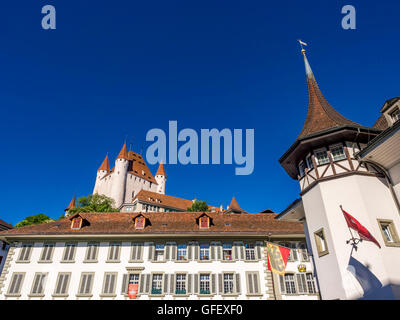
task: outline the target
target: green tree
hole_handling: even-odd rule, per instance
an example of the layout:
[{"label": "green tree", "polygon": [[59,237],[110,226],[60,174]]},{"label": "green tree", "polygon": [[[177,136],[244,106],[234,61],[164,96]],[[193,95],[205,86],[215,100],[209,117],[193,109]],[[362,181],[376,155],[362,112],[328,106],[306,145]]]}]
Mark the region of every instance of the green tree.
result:
[{"label": "green tree", "polygon": [[31,225],[36,225],[49,222],[54,221],[53,219],[44,214],[37,214],[39,215],[34,215],[26,217],[26,218],[15,225],[15,228],[18,228]]},{"label": "green tree", "polygon": [[187,208],[187,211],[190,212],[208,212],[209,210],[208,206],[206,202],[207,201],[201,201],[195,200],[192,205],[191,207]]},{"label": "green tree", "polygon": [[75,208],[68,210],[68,215],[72,215],[81,212],[120,212],[112,206],[115,204],[113,199],[103,195],[93,194],[95,195],[90,195],[82,197],[77,200],[77,205]]}]

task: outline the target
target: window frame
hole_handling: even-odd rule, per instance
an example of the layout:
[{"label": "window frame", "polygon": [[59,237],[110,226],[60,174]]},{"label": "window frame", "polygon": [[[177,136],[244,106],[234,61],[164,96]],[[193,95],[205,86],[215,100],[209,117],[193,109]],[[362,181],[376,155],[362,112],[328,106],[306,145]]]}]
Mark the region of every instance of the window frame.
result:
[{"label": "window frame", "polygon": [[[212,276],[211,272],[199,272],[198,275],[199,282],[198,283],[198,295],[203,296],[208,296],[212,294]],[[202,294],[201,284],[207,282],[208,281],[208,294],[207,292],[203,292]],[[204,280],[202,282],[201,277],[203,276],[208,276],[208,280]]]},{"label": "window frame", "polygon": [[[331,155],[333,162],[337,162],[342,161],[347,159],[345,148],[346,147],[342,144],[344,143],[336,143],[338,144],[330,145],[329,147],[329,151]],[[335,157],[332,151],[337,148],[341,148],[343,152],[343,157],[339,159],[335,159]]]},{"label": "window frame", "polygon": [[[82,272],[81,275],[79,284],[78,288],[78,292],[76,295],[76,296],[81,297],[92,297],[93,295],[93,287],[95,275],[95,272]],[[84,277],[84,275],[90,275],[92,276],[90,284],[89,293],[84,293],[80,292],[82,286],[82,282]]]},{"label": "window frame", "polygon": [[[39,258],[38,263],[52,263],[54,253],[56,245],[55,243],[43,243],[43,247]],[[43,256],[46,252],[46,257],[48,254],[48,250],[51,250],[49,259],[43,259]],[[47,251],[46,249],[47,246]],[[49,249],[50,248],[52,249]]]},{"label": "window frame", "polygon": [[[72,274],[71,272],[59,272],[57,276],[56,284],[52,296],[55,297],[68,297],[69,295],[68,290],[69,292],[69,287]],[[67,284],[65,286],[66,293],[57,293],[57,289],[59,285],[61,275],[65,276],[66,275],[68,276],[67,280]]]},{"label": "window frame", "polygon": [[[64,246],[64,250],[62,256],[61,263],[75,263],[76,251],[78,246],[77,243],[70,242],[66,242]],[[68,260],[64,259],[67,253],[68,247],[71,248],[68,250],[73,250],[72,256],[71,260]],[[71,249],[72,248],[74,249]]]},{"label": "window frame", "polygon": [[[229,243],[223,243],[222,246],[222,261],[226,261],[230,262],[234,261],[234,251],[233,244]],[[230,255],[230,259],[226,259],[225,256],[224,252],[229,250],[231,251]],[[230,246],[230,249],[223,248],[226,246]]]},{"label": "window frame", "polygon": [[[104,274],[102,288],[101,292],[100,297],[114,297],[117,295],[116,292],[118,276],[118,272],[105,272]],[[106,286],[105,288],[107,276],[113,277],[114,279],[114,281],[111,292],[105,292]],[[111,278],[110,279],[111,281]]]},{"label": "window frame", "polygon": [[[257,261],[256,256],[256,244],[254,243],[244,243],[244,260],[247,261]],[[253,254],[254,258],[253,259],[249,259],[248,257],[248,251]],[[252,246],[252,248],[247,248],[247,246]],[[250,257],[252,255],[250,254],[249,254]]]},{"label": "window frame", "polygon": [[[210,244],[208,243],[200,243],[198,247],[199,249],[199,261],[211,261],[211,249],[212,249]],[[208,254],[207,255],[203,254],[202,256],[202,251],[204,252],[208,252]],[[203,257],[207,257],[207,259],[203,259]]]},{"label": "window frame", "polygon": [[[329,250],[328,243],[326,236],[326,234],[324,228],[322,228],[315,232],[314,233],[314,237],[316,245],[319,258],[323,257],[329,254]],[[323,249],[321,246],[322,241],[320,236],[318,235],[321,234],[322,234],[324,239],[325,250],[321,250]]]},{"label": "window frame", "polygon": [[[189,275],[185,272],[176,272],[174,278],[174,295],[179,296],[189,295],[188,294],[188,277]],[[180,290],[185,292],[179,292],[178,294],[178,288],[177,290],[178,285],[178,281],[182,285],[183,283],[184,289],[182,289]],[[178,280],[178,275],[179,276],[184,276],[184,280]]]},{"label": "window frame", "polygon": [[[150,283],[150,290],[149,295],[154,296],[161,296],[164,294],[163,289],[164,285],[164,280],[165,274],[162,272],[153,272],[152,274],[151,272]],[[155,290],[153,287],[154,281],[154,277],[156,276],[161,276],[161,279],[159,280],[157,280],[157,282],[159,281],[160,285],[160,289],[156,289],[158,290],[160,290],[160,292],[158,293],[152,291]]]},{"label": "window frame", "polygon": [[[30,292],[31,293],[27,296],[34,297],[43,297],[45,294],[45,287],[48,276],[48,272],[35,272]],[[34,292],[35,286],[37,279],[38,276],[43,277],[40,284],[42,288],[42,290],[39,292]]]},{"label": "window frame", "polygon": [[[5,296],[12,297],[19,297],[21,296],[21,292],[25,278],[26,274],[26,272],[14,272],[11,277],[11,279],[6,293]],[[13,281],[14,279],[17,275],[21,275],[22,276],[17,292],[11,292],[11,288],[13,284]]]},{"label": "window frame", "polygon": [[[313,152],[318,166],[326,165],[330,163],[330,160],[328,150],[326,147],[322,147],[324,148],[320,148],[313,151],[315,152]],[[319,153],[323,153],[321,152],[325,152],[327,156],[327,162],[323,163],[320,163],[320,161],[317,155]]]},{"label": "window frame", "polygon": [[[85,257],[84,261],[82,262],[87,263],[97,263],[98,261],[98,255],[100,244],[99,242],[87,242]],[[90,256],[88,260],[89,250],[90,250],[89,247],[90,247],[92,246],[96,247],[95,255],[94,259],[91,259]]]},{"label": "window frame", "polygon": [[306,174],[306,168],[307,168],[305,163],[304,160],[301,160],[298,165],[298,171],[300,178],[303,178]]},{"label": "window frame", "polygon": [[[17,260],[15,261],[18,263],[30,263],[31,258],[33,249],[34,249],[34,244],[32,243],[23,243],[20,248],[20,252]],[[24,248],[28,248],[29,247],[28,257],[25,259],[21,259],[22,257],[21,258]],[[25,250],[25,254],[26,256],[26,252]]]},{"label": "window frame", "polygon": [[[288,272],[282,277],[284,278],[285,294],[288,295],[298,295],[298,289],[297,287],[295,273],[289,272]],[[294,286],[294,292],[290,292],[288,291],[288,287],[287,283],[290,281],[290,283],[293,283],[293,287],[292,285],[291,288],[292,290]],[[287,280],[286,276],[290,276],[293,278],[290,280]],[[291,289],[290,291],[292,291]]]},{"label": "window frame", "polygon": [[[389,114],[393,124],[400,120],[400,108],[398,107],[394,109],[389,113]],[[397,119],[395,119],[396,117],[397,115]]]},{"label": "window frame", "polygon": [[[236,273],[234,272],[223,272],[222,275],[222,282],[223,290],[222,294],[223,296],[232,295],[237,295],[236,292]],[[225,276],[228,275],[232,275],[232,279],[228,279],[227,281],[231,281],[232,283],[232,292],[226,292],[225,289]]]},{"label": "window frame", "polygon": [[[122,243],[117,241],[115,242],[109,242],[109,249],[107,255],[107,263],[118,263],[120,262],[120,258],[122,246]],[[113,257],[110,257],[111,253],[112,253],[115,255]],[[114,247],[114,251],[112,252],[112,250]],[[116,253],[115,251],[116,249],[117,251]],[[115,256],[116,255],[118,256],[115,257]]]},{"label": "window frame", "polygon": [[[179,242],[176,246],[176,261],[188,261],[188,245],[185,243],[186,244],[180,243]],[[179,255],[180,251],[184,251],[185,254],[183,255]],[[184,259],[180,259],[181,256]],[[185,246],[184,247],[184,248],[181,247]]]},{"label": "window frame", "polygon": [[[393,220],[383,219],[377,219],[380,231],[385,244],[388,247],[400,247],[400,239],[397,232],[394,221]],[[385,234],[383,229],[383,225],[389,226],[389,230],[393,239],[393,242],[388,241]]]},{"label": "window frame", "polygon": [[312,157],[313,157],[313,153],[312,155],[311,153],[306,156],[305,161],[306,166],[309,170],[313,170],[314,168],[314,163]]}]

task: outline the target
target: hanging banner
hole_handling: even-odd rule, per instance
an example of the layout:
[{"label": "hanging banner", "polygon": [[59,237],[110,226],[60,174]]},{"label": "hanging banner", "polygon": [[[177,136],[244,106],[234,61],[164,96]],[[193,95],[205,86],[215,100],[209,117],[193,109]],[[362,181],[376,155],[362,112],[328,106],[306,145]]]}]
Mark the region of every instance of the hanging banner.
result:
[{"label": "hanging banner", "polygon": [[129,284],[128,289],[128,297],[131,299],[136,299],[138,290],[138,284]]},{"label": "hanging banner", "polygon": [[279,246],[268,242],[267,245],[267,251],[268,269],[273,272],[275,273],[283,276],[285,273],[285,271],[289,257],[290,253],[290,249]]}]

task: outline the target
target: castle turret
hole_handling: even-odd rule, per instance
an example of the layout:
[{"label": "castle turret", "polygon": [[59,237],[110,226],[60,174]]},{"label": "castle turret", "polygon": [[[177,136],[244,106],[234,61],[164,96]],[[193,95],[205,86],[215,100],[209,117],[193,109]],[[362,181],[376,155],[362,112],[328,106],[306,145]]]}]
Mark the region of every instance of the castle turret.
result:
[{"label": "castle turret", "polygon": [[167,179],[163,163],[161,161],[160,164],[156,174],[155,177],[156,180],[158,185],[157,188],[157,193],[164,194],[165,194],[166,184],[166,179]]},{"label": "castle turret", "polygon": [[104,190],[102,190],[102,184],[101,180],[104,176],[110,172],[109,164],[108,153],[102,163],[97,172],[96,180],[94,189],[93,194],[97,194],[96,193],[100,194],[104,193]]},{"label": "castle turret", "polygon": [[114,207],[119,208],[123,204],[125,196],[126,185],[126,181],[128,172],[129,162],[128,154],[126,144],[124,144],[118,156],[115,161],[115,166],[113,170],[111,193],[111,197],[115,202]]},{"label": "castle turret", "polygon": [[395,292],[394,284],[400,282],[400,269],[400,258],[394,258],[397,252],[390,247],[380,248],[371,242],[364,241],[352,245],[348,226],[341,210],[341,206],[352,215],[377,238],[379,243],[384,244],[382,221],[394,221],[393,225],[400,225],[400,220],[391,194],[383,175],[373,166],[359,162],[356,158],[357,153],[379,134],[381,130],[360,125],[344,117],[329,104],[319,88],[304,51],[302,50],[306,70],[309,102],[307,117],[300,134],[294,143],[280,159],[281,165],[292,178],[299,181],[301,200],[297,200],[278,216],[280,220],[295,220],[303,223],[307,240],[312,250],[312,257],[315,261],[322,299],[326,300],[343,299],[400,299],[400,294]]},{"label": "castle turret", "polygon": [[76,203],[76,199],[75,195],[74,195],[71,201],[66,209],[64,210],[65,216],[67,216],[70,210],[74,208],[75,208]]}]

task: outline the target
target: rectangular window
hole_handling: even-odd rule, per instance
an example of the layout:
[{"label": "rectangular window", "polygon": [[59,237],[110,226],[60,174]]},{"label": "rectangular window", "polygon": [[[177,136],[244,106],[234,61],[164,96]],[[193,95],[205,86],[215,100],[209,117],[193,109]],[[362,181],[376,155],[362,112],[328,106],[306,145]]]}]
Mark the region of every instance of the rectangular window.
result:
[{"label": "rectangular window", "polygon": [[302,160],[299,164],[299,173],[300,177],[304,177],[305,175],[305,165],[303,161]]},{"label": "rectangular window", "polygon": [[137,284],[138,286],[139,282],[139,274],[129,274],[129,284]]},{"label": "rectangular window", "polygon": [[293,274],[285,274],[284,278],[285,282],[286,293],[289,294],[296,294],[296,290],[295,279]]},{"label": "rectangular window", "polygon": [[254,244],[245,244],[245,260],[255,260],[255,248]]},{"label": "rectangular window", "polygon": [[62,261],[65,262],[73,262],[75,258],[76,246],[77,248],[76,244],[72,243],[66,243],[65,245],[64,254],[63,252],[63,257]]},{"label": "rectangular window", "polygon": [[296,261],[298,260],[297,247],[295,243],[291,243],[287,246],[290,248],[291,248],[289,258],[290,261]]},{"label": "rectangular window", "polygon": [[338,161],[346,159],[346,155],[345,154],[343,145],[340,144],[340,145],[331,146],[330,148],[331,154],[333,158],[334,161]]},{"label": "rectangular window", "polygon": [[87,246],[86,257],[85,259],[86,261],[95,262],[97,261],[97,257],[99,244],[97,243],[88,243]]},{"label": "rectangular window", "polygon": [[210,274],[200,274],[199,280],[200,284],[200,294],[210,294]]},{"label": "rectangular window", "polygon": [[179,244],[177,247],[177,259],[178,261],[182,261],[187,260],[187,245],[185,244]]},{"label": "rectangular window", "polygon": [[175,294],[186,294],[186,274],[176,274],[176,279]]},{"label": "rectangular window", "polygon": [[18,260],[20,262],[29,262],[32,249],[33,245],[31,244],[24,244],[21,249],[20,254]]},{"label": "rectangular window", "polygon": [[327,151],[324,147],[324,149],[320,149],[315,151],[315,155],[317,162],[318,165],[322,165],[330,163],[330,162]]},{"label": "rectangular window", "polygon": [[225,273],[224,275],[223,273],[224,294],[230,294],[234,293],[234,274],[232,273]]},{"label": "rectangular window", "polygon": [[314,168],[314,165],[312,160],[312,156],[311,154],[307,156],[306,159],[307,168],[311,169],[310,170]]},{"label": "rectangular window", "polygon": [[68,294],[68,290],[69,282],[71,274],[69,273],[59,273],[58,276],[56,286],[54,293],[54,295],[66,295]]},{"label": "rectangular window", "polygon": [[11,295],[20,295],[21,290],[23,282],[25,275],[25,273],[13,273],[13,274],[8,290],[8,294]]},{"label": "rectangular window", "polygon": [[400,246],[400,241],[393,221],[389,220],[378,220],[380,227],[382,235],[384,241],[386,246],[391,247],[396,247]]},{"label": "rectangular window", "polygon": [[153,274],[152,279],[151,295],[152,294],[162,294],[162,285],[163,275],[161,274]]},{"label": "rectangular window", "polygon": [[40,257],[40,261],[43,262],[51,262],[52,256],[54,249],[54,244],[44,244],[43,247],[42,252]]},{"label": "rectangular window", "polygon": [[45,282],[47,275],[46,273],[36,273],[34,279],[31,291],[31,295],[42,295],[44,294],[44,290]]},{"label": "rectangular window", "polygon": [[395,111],[391,113],[391,117],[394,123],[398,121],[399,119],[400,121],[400,109],[396,109]]},{"label": "rectangular window", "polygon": [[106,272],[104,278],[103,289],[102,294],[107,295],[111,295],[115,294],[116,282],[117,273],[110,273]]},{"label": "rectangular window", "polygon": [[120,257],[121,243],[111,243],[109,244],[108,261],[118,262]]},{"label": "rectangular window", "polygon": [[247,293],[251,295],[259,294],[260,292],[259,279],[259,273],[257,272],[246,272],[247,278]]},{"label": "rectangular window", "polygon": [[314,233],[315,240],[319,256],[320,257],[327,255],[329,253],[328,249],[327,242],[325,235],[324,229],[322,229]]},{"label": "rectangular window", "polygon": [[223,247],[223,260],[227,261],[231,261],[232,259],[232,244],[224,244]]},{"label": "rectangular window", "polygon": [[210,259],[210,248],[208,244],[200,244],[200,260],[205,261]]},{"label": "rectangular window", "polygon": [[164,244],[157,244],[155,247],[155,261],[164,261],[164,256],[165,258],[164,251],[165,253],[165,248]]},{"label": "rectangular window", "polygon": [[314,278],[312,273],[307,273],[306,275],[307,283],[308,293],[311,294],[315,294],[316,292],[316,290]]},{"label": "rectangular window", "polygon": [[306,244],[300,244],[300,248],[299,251],[300,249],[301,261],[305,262],[308,261],[309,261],[309,257]]},{"label": "rectangular window", "polygon": [[298,273],[300,274],[296,274],[297,281],[297,285],[299,293],[300,294],[304,294],[308,293],[307,287],[306,276],[304,273]]},{"label": "rectangular window", "polygon": [[81,278],[81,280],[78,293],[80,295],[91,295],[92,289],[93,280],[94,276],[94,273],[82,273]]}]

